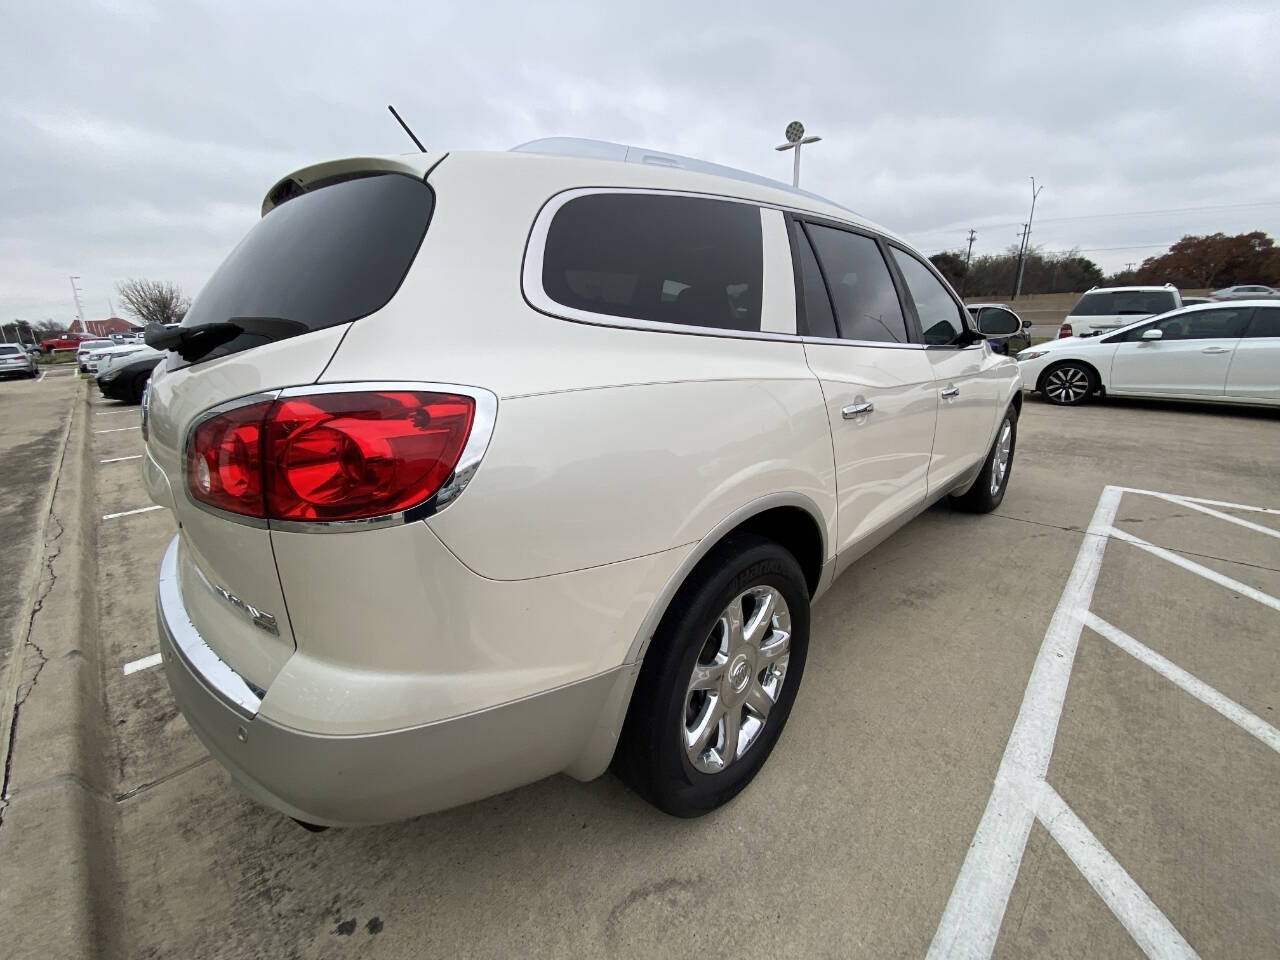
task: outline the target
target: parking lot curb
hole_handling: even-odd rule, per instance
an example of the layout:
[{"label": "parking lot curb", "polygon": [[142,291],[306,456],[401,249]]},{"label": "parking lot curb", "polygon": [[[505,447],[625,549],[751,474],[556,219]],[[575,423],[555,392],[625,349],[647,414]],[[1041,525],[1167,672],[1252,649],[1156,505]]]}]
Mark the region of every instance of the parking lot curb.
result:
[{"label": "parking lot curb", "polygon": [[29,626],[24,642],[15,648],[8,687],[13,690],[12,705],[2,719],[8,727],[4,801],[0,825],[0,940],[6,958],[113,956],[118,952],[113,841],[115,809],[110,796],[101,663],[96,631],[96,525],[93,521],[93,474],[87,467],[90,420],[84,383],[76,385],[40,533],[43,546],[37,587],[28,608]]}]

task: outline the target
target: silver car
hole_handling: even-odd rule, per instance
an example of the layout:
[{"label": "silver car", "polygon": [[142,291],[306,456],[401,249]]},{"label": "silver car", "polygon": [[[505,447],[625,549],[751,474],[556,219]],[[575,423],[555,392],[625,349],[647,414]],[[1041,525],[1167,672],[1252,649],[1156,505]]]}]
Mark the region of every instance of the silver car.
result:
[{"label": "silver car", "polygon": [[19,344],[0,344],[0,376],[8,377],[15,376],[25,376],[34,379],[38,374],[38,368],[34,357]]},{"label": "silver car", "polygon": [[1229,300],[1252,299],[1280,297],[1280,292],[1273,288],[1261,285],[1238,285],[1211,292],[1212,300]]}]

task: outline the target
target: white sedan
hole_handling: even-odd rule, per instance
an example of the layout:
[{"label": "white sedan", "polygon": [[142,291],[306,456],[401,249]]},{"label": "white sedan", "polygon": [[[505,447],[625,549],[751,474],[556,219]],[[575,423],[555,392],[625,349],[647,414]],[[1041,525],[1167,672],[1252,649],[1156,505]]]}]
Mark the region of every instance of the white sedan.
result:
[{"label": "white sedan", "polygon": [[1143,320],[1101,337],[1057,339],[1032,347],[1017,354],[1025,389],[1039,392],[1051,403],[1066,405],[1082,404],[1096,394],[1280,405],[1280,307],[1273,299],[1196,305]]}]

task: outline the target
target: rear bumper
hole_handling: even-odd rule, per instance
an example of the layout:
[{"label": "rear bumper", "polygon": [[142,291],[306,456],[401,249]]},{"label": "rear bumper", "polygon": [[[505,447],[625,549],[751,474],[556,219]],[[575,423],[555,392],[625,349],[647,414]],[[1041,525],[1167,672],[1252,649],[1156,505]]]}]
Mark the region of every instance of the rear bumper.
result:
[{"label": "rear bumper", "polygon": [[265,692],[246,684],[196,636],[177,589],[177,538],[162,563],[157,596],[157,614],[162,658],[177,705],[202,742],[248,794],[290,816],[320,825],[353,826],[398,820],[476,800],[566,770],[598,739],[599,727],[617,713],[619,700],[629,695],[637,666],[631,665],[492,708],[412,728],[361,735],[337,736],[311,733],[274,722],[261,714]]}]

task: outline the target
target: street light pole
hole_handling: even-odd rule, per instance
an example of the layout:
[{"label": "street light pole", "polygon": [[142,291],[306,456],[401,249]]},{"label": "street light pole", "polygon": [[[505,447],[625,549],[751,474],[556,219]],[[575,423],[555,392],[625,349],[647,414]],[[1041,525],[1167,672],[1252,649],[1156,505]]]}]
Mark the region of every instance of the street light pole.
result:
[{"label": "street light pole", "polygon": [[1026,260],[1029,253],[1029,241],[1037,196],[1044,188],[1044,186],[1036,187],[1034,176],[1031,177],[1032,199],[1029,219],[1024,231],[1024,235],[1015,291],[1014,295],[1015,299],[1020,295]]},{"label": "street light pole", "polygon": [[775,150],[782,152],[794,149],[793,166],[793,187],[799,187],[800,167],[800,159],[801,147],[806,144],[817,142],[821,140],[821,136],[813,136],[805,137],[803,124],[798,121],[794,121],[787,126],[785,133],[787,142],[781,145],[776,146]]}]

